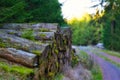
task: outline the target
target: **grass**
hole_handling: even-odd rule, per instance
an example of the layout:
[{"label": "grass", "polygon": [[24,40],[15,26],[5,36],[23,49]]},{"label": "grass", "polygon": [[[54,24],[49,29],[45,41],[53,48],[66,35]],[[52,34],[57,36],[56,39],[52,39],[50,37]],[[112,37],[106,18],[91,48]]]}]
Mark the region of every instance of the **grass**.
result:
[{"label": "grass", "polygon": [[4,70],[6,72],[14,73],[19,74],[22,76],[29,75],[31,73],[33,73],[33,69],[30,69],[25,67],[14,65],[10,65],[6,63],[2,62],[0,62],[0,68]]},{"label": "grass", "polygon": [[86,52],[82,51],[81,50],[79,56],[78,54],[80,61],[80,62],[85,68],[90,69],[92,68],[93,64],[93,62],[91,58]]},{"label": "grass", "polygon": [[103,80],[102,73],[100,67],[98,65],[94,65],[92,69],[91,68],[91,72],[93,76],[93,80]]},{"label": "grass", "polygon": [[112,56],[115,56],[120,58],[120,52],[113,51],[105,49],[101,49],[95,48],[94,49],[93,53],[94,51],[99,52],[97,51],[103,52]]},{"label": "grass", "polygon": [[119,57],[120,59],[120,53],[118,52],[106,50],[101,50],[104,52],[113,56]]},{"label": "grass", "polygon": [[95,49],[93,52],[94,53],[105,60],[115,65],[120,68],[120,64],[110,59],[103,55],[98,53],[99,51],[104,52],[110,55],[118,57],[120,56],[120,54],[117,52],[106,50]]},{"label": "grass", "polygon": [[63,80],[63,74],[61,73],[57,73],[53,80]]},{"label": "grass", "polygon": [[107,61],[115,65],[120,68],[120,64],[116,62],[115,62],[112,60],[100,54],[97,53],[95,54]]},{"label": "grass", "polygon": [[79,57],[81,61],[82,59],[82,63],[86,64],[90,69],[90,70],[92,74],[93,80],[102,80],[103,79],[101,70],[99,66],[97,64],[93,63],[92,63],[91,59],[92,60],[89,55],[85,52],[84,51],[80,51]]}]

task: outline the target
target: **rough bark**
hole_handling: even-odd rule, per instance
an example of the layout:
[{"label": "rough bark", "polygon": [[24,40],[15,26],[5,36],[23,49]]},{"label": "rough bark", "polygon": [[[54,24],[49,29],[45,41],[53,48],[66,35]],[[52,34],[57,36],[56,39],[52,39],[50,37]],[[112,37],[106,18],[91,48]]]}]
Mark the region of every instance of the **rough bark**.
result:
[{"label": "rough bark", "polygon": [[[2,28],[5,29],[16,29],[14,30],[26,29],[30,28],[34,30],[40,30],[41,28],[44,29],[48,29],[47,33],[49,31],[55,32],[60,30],[59,29],[59,28],[57,23],[46,23],[48,24],[44,23],[40,23],[36,24],[26,23],[21,24],[19,23],[8,23],[7,25],[7,23],[3,25]],[[43,29],[43,31],[44,31],[44,30]]]},{"label": "rough bark", "polygon": [[[54,32],[43,32],[37,31],[33,31],[34,33],[33,34],[33,38],[34,36],[35,40],[43,40],[48,41],[53,40],[54,36]],[[23,37],[21,36],[24,35],[24,32],[19,30],[15,30],[5,29],[0,29],[0,32],[3,33],[14,35],[19,37]],[[24,30],[24,31],[28,31],[26,30],[28,29]]]},{"label": "rough bark", "polygon": [[17,50],[13,48],[4,48],[6,49],[1,48],[0,51],[0,57],[6,59],[10,61],[15,62],[19,64],[21,64],[28,67],[32,67],[30,68],[38,66],[39,61],[38,63],[38,57],[34,54],[26,52],[21,50]]},{"label": "rough bark", "polygon": [[[71,36],[72,32],[71,32],[70,28],[59,28],[57,24],[44,23],[34,24],[16,24],[12,23],[8,24],[5,24],[0,31],[0,43],[5,45],[4,48],[9,48],[9,47],[22,50],[23,51],[25,51],[36,54],[34,55],[39,57],[34,59],[38,66],[39,67],[35,68],[35,73],[34,80],[41,80],[42,78],[43,77],[50,78],[54,76],[57,72],[62,71],[63,67],[66,66],[67,66],[71,64],[72,55],[71,57],[72,50],[71,43]],[[28,29],[34,30],[33,31],[33,35],[35,39],[37,42],[32,41],[27,39],[24,39],[21,37],[23,33],[23,31],[27,30]],[[6,59],[9,58],[8,60],[10,60],[10,59],[12,55],[12,59],[17,59],[17,57],[15,55],[11,54],[10,55],[6,57],[2,57]],[[21,58],[20,62],[23,58],[23,63],[24,61],[24,57],[25,55],[21,53],[22,58]],[[13,51],[12,53],[16,53],[17,56],[19,54]],[[7,55],[5,54],[1,54],[1,56]],[[32,59],[31,63],[34,62]],[[37,59],[38,61],[37,63],[36,60]],[[21,63],[24,65],[22,62]],[[39,58],[39,60],[38,59]]]},{"label": "rough bark", "polygon": [[0,35],[0,39],[3,43],[7,44],[6,47],[11,47],[24,50],[29,52],[33,52],[35,50],[39,50],[40,52],[40,54],[44,52],[45,50],[46,52],[46,47],[50,45],[48,44],[44,44],[46,43],[42,44],[44,43],[34,42],[29,40],[14,36],[14,35],[7,34],[5,33],[1,33]]}]

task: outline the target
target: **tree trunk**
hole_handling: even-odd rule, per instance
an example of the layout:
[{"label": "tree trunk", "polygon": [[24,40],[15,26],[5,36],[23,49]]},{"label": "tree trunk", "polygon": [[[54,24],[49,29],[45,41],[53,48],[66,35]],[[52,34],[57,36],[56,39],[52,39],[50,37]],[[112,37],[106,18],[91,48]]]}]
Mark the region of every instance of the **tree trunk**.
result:
[{"label": "tree trunk", "polygon": [[34,54],[26,52],[21,50],[17,50],[14,48],[1,48],[0,51],[0,57],[8,60],[16,63],[21,64],[28,67],[34,67],[38,66],[38,65],[39,61],[38,63],[39,59],[35,54]]}]

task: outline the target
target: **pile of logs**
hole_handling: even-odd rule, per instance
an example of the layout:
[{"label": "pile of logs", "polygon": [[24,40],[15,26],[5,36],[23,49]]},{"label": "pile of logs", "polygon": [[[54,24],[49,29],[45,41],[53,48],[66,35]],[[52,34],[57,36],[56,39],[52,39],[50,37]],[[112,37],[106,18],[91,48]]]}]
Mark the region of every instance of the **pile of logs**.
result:
[{"label": "pile of logs", "polygon": [[48,23],[29,24],[25,23],[27,24],[8,23],[10,24],[5,24],[1,27],[0,28],[0,58],[7,60],[11,62],[22,65],[28,68],[33,68],[34,70],[34,76],[30,79],[33,80],[40,80],[43,78],[41,77],[46,77],[48,79],[52,77],[58,72],[62,71],[63,67],[71,64],[71,55],[72,51],[71,44],[71,32],[70,28],[60,28],[55,22],[54,24]]}]

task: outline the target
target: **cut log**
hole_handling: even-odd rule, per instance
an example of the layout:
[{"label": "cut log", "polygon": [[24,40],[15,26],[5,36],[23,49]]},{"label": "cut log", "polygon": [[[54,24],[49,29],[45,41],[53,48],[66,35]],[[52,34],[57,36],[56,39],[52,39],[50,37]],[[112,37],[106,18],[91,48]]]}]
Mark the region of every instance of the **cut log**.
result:
[{"label": "cut log", "polygon": [[[31,24],[24,24],[10,23],[8,24],[4,24],[2,28],[1,30],[0,28],[0,43],[4,44],[5,42],[5,46],[3,45],[1,46],[5,47],[9,47],[18,49],[26,51],[32,53],[36,53],[39,57],[39,66],[36,70],[35,72],[35,76],[40,80],[44,77],[49,78],[49,77],[53,77],[57,72],[62,71],[63,67],[66,66],[70,65],[72,57],[71,52],[72,54],[72,49],[71,45],[72,41],[71,39],[72,37],[72,33],[70,29],[71,28],[66,27],[64,28],[60,28],[59,29],[58,24],[45,23]],[[34,37],[37,42],[37,43],[33,41],[29,40],[28,39],[30,38],[25,39],[21,38],[24,37],[22,36],[29,33],[24,33],[26,34],[23,33],[27,31],[25,30],[32,30],[32,38]],[[24,57],[22,55],[22,58],[24,62]],[[12,50],[12,54],[14,51],[15,50]],[[12,55],[10,53],[9,57]],[[8,52],[11,53],[10,51]],[[26,38],[25,36],[24,38]],[[52,80],[51,78],[50,80]]]},{"label": "cut log", "polygon": [[25,39],[18,37],[17,37],[13,35],[2,33],[0,35],[0,39],[3,43],[7,44],[6,47],[10,47],[24,50],[30,52],[32,52],[36,50],[40,52],[39,54],[43,53],[43,52],[47,51],[46,48],[49,47],[49,44],[46,43],[46,44],[41,43],[37,42],[35,42]]},{"label": "cut log", "polygon": [[[53,40],[54,36],[54,32],[43,32],[37,31],[33,31],[34,33],[33,34],[33,38],[34,36],[35,40],[43,40],[48,41],[49,40]],[[25,35],[24,32],[15,30],[4,29],[0,29],[0,30],[1,33],[5,33],[13,35],[20,37],[22,37],[22,35]],[[25,30],[24,29],[24,31],[25,31]],[[27,30],[26,29],[26,31],[27,31]]]},{"label": "cut log", "polygon": [[54,31],[53,32],[59,31],[59,28],[57,23],[46,23],[48,24],[44,23],[40,23],[36,24],[26,23],[22,24],[18,23],[6,23],[4,24],[3,24],[2,28],[5,29],[16,29],[14,30],[26,29],[30,28],[34,30],[40,30],[44,32]]},{"label": "cut log", "polygon": [[0,57],[8,60],[16,63],[21,64],[28,67],[34,67],[38,66],[38,62],[39,64],[38,60],[39,62],[38,58],[35,54],[29,53],[21,50],[17,50],[13,48],[3,48],[5,49],[1,48],[0,51]]},{"label": "cut log", "polygon": [[54,36],[54,32],[35,32],[34,35],[36,40],[53,40]]}]

